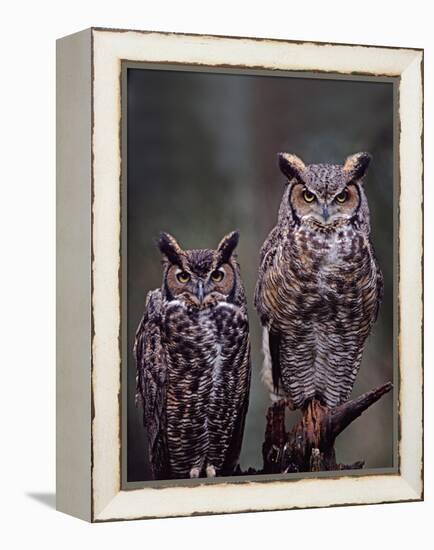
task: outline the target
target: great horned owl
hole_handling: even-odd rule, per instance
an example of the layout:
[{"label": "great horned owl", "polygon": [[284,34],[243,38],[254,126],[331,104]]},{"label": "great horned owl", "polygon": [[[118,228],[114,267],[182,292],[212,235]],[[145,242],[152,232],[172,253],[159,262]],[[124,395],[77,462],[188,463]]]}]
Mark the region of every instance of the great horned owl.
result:
[{"label": "great horned owl", "polygon": [[368,153],[359,153],[348,157],[343,165],[325,164],[305,165],[301,159],[292,154],[280,153],[279,158],[280,169],[288,179],[279,210],[277,225],[272,229],[261,250],[261,259],[254,303],[259,313],[264,330],[263,346],[264,358],[263,378],[271,390],[273,399],[288,398],[294,408],[302,408],[309,399],[316,398],[331,409],[347,399],[352,390],[360,365],[365,342],[377,317],[383,291],[383,278],[375,257],[370,237],[370,224],[368,204],[362,182],[371,158]]},{"label": "great horned owl", "polygon": [[159,242],[164,268],[162,288],[148,293],[143,317],[138,327],[134,346],[137,368],[137,395],[143,399],[144,422],[148,437],[149,457],[155,479],[194,478],[203,476],[230,475],[238,463],[248,404],[251,368],[248,320],[245,295],[238,264],[234,254],[239,238],[238,232],[233,232],[222,239],[216,250],[183,250],[172,236],[162,232]]}]

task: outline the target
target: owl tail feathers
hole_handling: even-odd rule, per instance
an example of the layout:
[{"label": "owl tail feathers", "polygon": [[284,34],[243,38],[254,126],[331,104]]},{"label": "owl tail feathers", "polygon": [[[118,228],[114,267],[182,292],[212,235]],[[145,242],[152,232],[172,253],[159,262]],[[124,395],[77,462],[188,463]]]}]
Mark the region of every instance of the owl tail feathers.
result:
[{"label": "owl tail feathers", "polygon": [[280,374],[279,360],[278,360],[280,340],[278,336],[273,336],[265,325],[263,328],[262,342],[263,362],[261,373],[261,380],[267,388],[270,393],[270,398],[273,403],[281,401],[284,398],[288,397],[279,386]]},{"label": "owl tail feathers", "polygon": [[389,382],[369,391],[350,401],[343,403],[333,410],[330,416],[330,427],[332,440],[334,439],[351,423],[373,404],[381,398],[385,394],[392,390],[393,386],[392,382]]}]

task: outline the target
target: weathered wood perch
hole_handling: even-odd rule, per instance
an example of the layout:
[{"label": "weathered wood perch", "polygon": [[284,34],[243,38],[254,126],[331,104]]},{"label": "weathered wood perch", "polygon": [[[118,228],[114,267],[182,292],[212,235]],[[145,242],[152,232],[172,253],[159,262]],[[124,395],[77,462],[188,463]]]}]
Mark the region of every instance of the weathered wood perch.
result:
[{"label": "weathered wood perch", "polygon": [[389,382],[366,393],[333,409],[329,409],[315,399],[309,402],[302,411],[302,417],[290,431],[286,433],[285,422],[285,410],[288,405],[283,399],[268,408],[265,438],[262,451],[264,464],[262,473],[312,472],[363,468],[365,462],[359,461],[349,465],[337,464],[334,446],[336,438],[344,429],[367,409],[392,389],[393,385]]}]

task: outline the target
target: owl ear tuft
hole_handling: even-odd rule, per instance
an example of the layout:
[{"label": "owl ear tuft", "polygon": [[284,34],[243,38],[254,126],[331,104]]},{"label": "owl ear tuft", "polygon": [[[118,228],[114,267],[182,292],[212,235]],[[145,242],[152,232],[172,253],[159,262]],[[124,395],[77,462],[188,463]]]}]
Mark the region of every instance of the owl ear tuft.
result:
[{"label": "owl ear tuft", "polygon": [[178,265],[182,265],[182,257],[184,253],[174,237],[167,233],[163,232],[159,235],[158,246],[161,253],[167,258],[170,263]]},{"label": "owl ear tuft", "polygon": [[220,242],[217,248],[217,252],[219,256],[219,261],[222,263],[227,263],[232,255],[239,241],[239,231],[233,231],[225,236]]},{"label": "owl ear tuft", "polygon": [[304,163],[300,158],[293,154],[280,152],[278,155],[279,167],[283,174],[290,180],[294,178],[301,180],[303,179],[303,173],[306,167]]},{"label": "owl ear tuft", "polygon": [[350,156],[346,159],[343,167],[344,171],[348,172],[351,179],[362,179],[365,175],[372,158],[370,154],[366,152],[360,152]]}]

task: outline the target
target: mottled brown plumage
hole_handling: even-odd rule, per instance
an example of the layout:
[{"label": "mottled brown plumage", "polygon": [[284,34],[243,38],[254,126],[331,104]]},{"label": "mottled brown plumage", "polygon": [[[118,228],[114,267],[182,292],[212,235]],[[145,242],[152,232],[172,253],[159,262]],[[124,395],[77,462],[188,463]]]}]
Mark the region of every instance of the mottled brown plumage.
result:
[{"label": "mottled brown plumage", "polygon": [[222,239],[216,250],[182,250],[174,238],[163,232],[158,245],[164,257],[164,271],[162,288],[149,293],[146,300],[145,311],[136,333],[135,350],[137,369],[137,392],[144,405],[144,423],[148,436],[149,457],[155,479],[166,479],[222,475],[230,475],[237,465],[241,446],[248,403],[250,380],[250,355],[248,323],[245,296],[237,261],[233,253],[238,241],[238,233],[234,232]]},{"label": "mottled brown plumage", "polygon": [[330,408],[339,405],[350,396],[360,365],[365,342],[376,319],[382,296],[383,279],[375,257],[370,237],[369,209],[362,181],[371,157],[366,152],[350,156],[343,165],[320,164],[307,166],[295,155],[283,153],[279,155],[280,168],[288,180],[280,206],[277,225],[272,229],[261,250],[261,261],[255,297],[255,303],[264,328],[264,380],[270,388],[273,396],[289,398],[294,408],[302,408],[314,397]]}]

